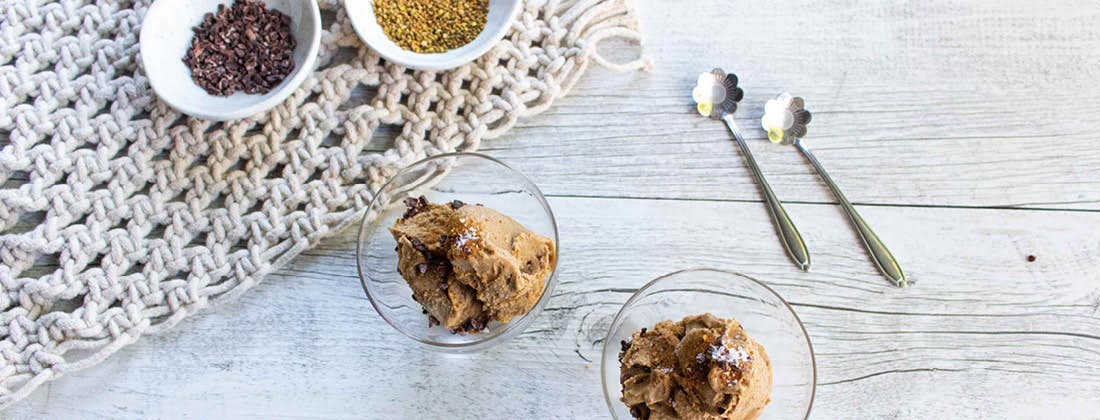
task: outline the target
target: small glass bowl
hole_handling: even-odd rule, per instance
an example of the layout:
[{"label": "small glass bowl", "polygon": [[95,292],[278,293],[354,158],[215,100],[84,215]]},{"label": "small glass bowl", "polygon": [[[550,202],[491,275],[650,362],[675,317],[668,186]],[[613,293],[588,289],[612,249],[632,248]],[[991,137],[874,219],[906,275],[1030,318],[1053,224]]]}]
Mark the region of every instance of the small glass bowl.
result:
[{"label": "small glass bowl", "polygon": [[630,339],[633,333],[644,327],[651,328],[657,323],[664,320],[678,321],[686,316],[710,312],[717,317],[737,319],[750,336],[763,346],[772,363],[773,385],[770,402],[764,410],[760,419],[804,419],[809,417],[816,386],[816,368],[812,346],[802,323],[789,305],[772,289],[760,281],[738,273],[709,269],[697,269],[671,273],[651,281],[633,294],[616,316],[605,340],[601,363],[602,380],[606,402],[614,418],[621,420],[633,419],[627,406],[621,402],[620,363],[618,359],[622,341]]},{"label": "small glass bowl", "polygon": [[458,200],[470,205],[481,204],[507,215],[534,232],[554,240],[556,253],[559,245],[555,218],[541,191],[525,176],[494,158],[474,153],[452,153],[439,155],[422,160],[400,171],[376,193],[366,210],[360,229],[356,256],[359,275],[368,299],[383,319],[400,332],[431,349],[451,353],[465,353],[483,350],[519,334],[533,321],[546,304],[557,282],[557,255],[539,300],[527,314],[513,318],[508,323],[490,322],[486,329],[478,333],[456,334],[441,326],[429,326],[429,318],[419,303],[412,299],[412,290],[397,270],[396,242],[388,229],[405,212],[404,199],[424,195],[432,203],[447,203]]}]

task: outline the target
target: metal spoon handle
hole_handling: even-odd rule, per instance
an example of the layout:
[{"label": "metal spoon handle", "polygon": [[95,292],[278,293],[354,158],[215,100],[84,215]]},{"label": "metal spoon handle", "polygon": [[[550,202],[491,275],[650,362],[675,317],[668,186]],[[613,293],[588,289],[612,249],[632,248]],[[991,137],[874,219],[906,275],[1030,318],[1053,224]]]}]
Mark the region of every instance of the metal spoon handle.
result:
[{"label": "metal spoon handle", "polygon": [[902,269],[892,254],[859,214],[840,189],[827,173],[814,154],[802,144],[800,140],[796,140],[795,145],[810,162],[814,167],[839,201],[859,235],[872,260],[881,272],[898,287],[906,287],[908,283]]},{"label": "metal spoon handle", "polygon": [[800,234],[764,177],[739,129],[731,115],[724,115],[722,119],[736,140],[764,194],[767,208],[783,244],[787,252],[796,264],[804,271],[808,271],[810,266],[810,255]]}]

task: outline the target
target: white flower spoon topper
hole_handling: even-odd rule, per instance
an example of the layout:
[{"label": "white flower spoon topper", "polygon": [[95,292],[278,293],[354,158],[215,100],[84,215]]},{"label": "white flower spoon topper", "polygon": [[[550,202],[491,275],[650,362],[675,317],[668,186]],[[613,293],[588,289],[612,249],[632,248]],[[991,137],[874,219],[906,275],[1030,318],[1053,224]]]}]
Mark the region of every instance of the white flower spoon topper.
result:
[{"label": "white flower spoon topper", "polygon": [[810,257],[803,239],[764,177],[733,118],[738,103],[743,97],[744,93],[738,86],[738,77],[732,73],[727,74],[721,69],[716,68],[710,72],[700,74],[692,94],[698,112],[702,115],[710,118],[722,120],[733,135],[741,150],[764,195],[766,206],[775,225],[779,236],[788,254],[800,269],[808,270],[810,266]]},{"label": "white flower spoon topper", "polygon": [[872,260],[880,271],[897,286],[904,287],[909,284],[900,266],[892,254],[862,218],[824,169],[813,153],[802,144],[801,139],[807,134],[807,125],[812,119],[811,113],[804,109],[804,100],[785,92],[765,104],[765,114],[761,119],[761,125],[768,134],[768,139],[774,143],[789,145],[794,144],[811,163],[837,198],[859,235]]},{"label": "white flower spoon topper", "polygon": [[784,92],[777,97],[767,102],[765,106],[765,113],[761,120],[763,128],[768,133],[768,137],[771,142],[787,145],[793,144],[795,140],[805,136],[807,124],[813,119],[810,112],[804,109],[804,100],[799,97],[793,97],[788,93]]}]

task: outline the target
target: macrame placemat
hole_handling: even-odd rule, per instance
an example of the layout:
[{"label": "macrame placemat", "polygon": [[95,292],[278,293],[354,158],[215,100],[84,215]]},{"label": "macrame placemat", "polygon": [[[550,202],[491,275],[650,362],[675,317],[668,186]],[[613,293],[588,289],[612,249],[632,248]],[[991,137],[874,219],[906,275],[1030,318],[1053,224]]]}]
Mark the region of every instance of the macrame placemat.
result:
[{"label": "macrame placemat", "polygon": [[[386,62],[359,42],[338,0],[320,0],[327,17],[318,70],[288,99],[268,113],[235,122],[213,123],[179,115],[154,97],[140,65],[138,39],[142,17],[152,0],[0,0],[0,308],[0,409],[21,399],[45,382],[98,363],[145,334],[165,331],[201,309],[237,297],[306,249],[351,221],[385,180],[402,167],[432,154],[477,149],[481,141],[501,135],[520,118],[540,113],[571,89],[591,61],[619,71],[646,67],[644,58],[619,65],[602,58],[595,47],[602,39],[619,38],[641,42],[634,14],[626,0],[528,1],[509,35],[481,59],[457,69],[440,73],[412,71]],[[383,125],[399,126],[400,133],[384,152],[368,152],[372,135]],[[374,98],[360,104],[350,103],[356,90],[377,90]]]}]

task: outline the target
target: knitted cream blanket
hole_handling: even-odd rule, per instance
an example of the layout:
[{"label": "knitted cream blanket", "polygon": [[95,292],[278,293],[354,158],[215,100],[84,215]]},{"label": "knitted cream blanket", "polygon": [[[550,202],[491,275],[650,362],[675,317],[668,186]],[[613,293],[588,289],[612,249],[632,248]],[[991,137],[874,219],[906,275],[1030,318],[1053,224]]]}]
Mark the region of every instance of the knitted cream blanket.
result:
[{"label": "knitted cream blanket", "polygon": [[[479,60],[449,72],[415,72],[384,61],[358,41],[338,0],[320,0],[327,17],[318,70],[288,99],[268,113],[235,122],[218,123],[186,118],[155,99],[140,65],[138,39],[142,17],[152,0],[0,0],[0,309],[0,409],[22,399],[44,382],[96,364],[144,334],[165,331],[195,312],[239,296],[295,256],[354,219],[382,183],[400,168],[432,154],[476,149],[481,140],[500,136],[520,118],[546,110],[553,100],[566,94],[592,61],[616,69],[642,68],[644,60],[615,65],[598,55],[595,44],[608,37],[640,41],[634,13],[625,0],[529,0],[507,38]],[[383,125],[398,125],[400,134],[383,152],[368,152],[372,134]],[[378,92],[363,104],[350,103],[356,90]]]}]

